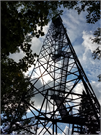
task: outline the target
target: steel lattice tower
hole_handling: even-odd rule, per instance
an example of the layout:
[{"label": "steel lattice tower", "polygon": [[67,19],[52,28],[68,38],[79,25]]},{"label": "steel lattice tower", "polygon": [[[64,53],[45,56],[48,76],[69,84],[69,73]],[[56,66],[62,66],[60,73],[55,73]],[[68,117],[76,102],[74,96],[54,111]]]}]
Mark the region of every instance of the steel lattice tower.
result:
[{"label": "steel lattice tower", "polygon": [[[100,105],[85,73],[79,61],[71,43],[69,38],[63,25],[62,20],[60,16],[58,16],[54,19],[53,19],[48,31],[48,32],[42,46],[36,66],[33,70],[32,74],[30,75],[34,76],[31,81],[33,82],[34,96],[32,100],[34,101],[36,97],[37,98],[42,98],[38,100],[43,102],[38,102],[39,106],[37,106],[27,103],[26,99],[24,99],[24,101],[29,107],[33,115],[30,119],[34,120],[33,121],[31,127],[32,125],[34,126],[34,130],[33,134],[38,135],[44,135],[47,133],[50,135],[58,134],[58,133],[62,132],[62,135],[67,135],[64,130],[65,129],[61,128],[60,124],[64,124],[68,126],[68,134],[72,134],[76,132],[82,134],[89,133],[93,134],[97,134],[100,129]],[[35,103],[36,105],[36,100]]]}]

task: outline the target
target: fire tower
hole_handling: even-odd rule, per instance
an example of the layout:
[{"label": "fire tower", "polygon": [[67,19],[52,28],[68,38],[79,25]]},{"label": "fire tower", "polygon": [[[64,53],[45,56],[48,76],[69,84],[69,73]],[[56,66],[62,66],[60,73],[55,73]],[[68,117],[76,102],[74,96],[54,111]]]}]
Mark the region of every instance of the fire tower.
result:
[{"label": "fire tower", "polygon": [[[33,115],[33,117],[29,118],[33,121],[32,122],[31,126],[33,126],[34,130],[30,130],[29,133],[37,135],[44,135],[48,134],[51,135],[55,135],[59,133],[62,133],[62,135],[67,135],[75,133],[84,134],[95,134],[99,133],[100,129],[100,105],[95,94],[79,61],[75,52],[68,36],[66,30],[63,25],[62,20],[60,16],[56,16],[58,17],[53,18],[52,22],[50,26],[39,55],[39,57],[36,66],[33,70],[31,76],[33,76],[34,77],[30,80],[33,82],[34,96],[31,100],[35,101],[34,105],[27,103],[27,99],[24,99],[24,101],[29,107],[29,108]],[[65,132],[63,127],[64,125],[68,127],[68,131],[66,132]]]}]

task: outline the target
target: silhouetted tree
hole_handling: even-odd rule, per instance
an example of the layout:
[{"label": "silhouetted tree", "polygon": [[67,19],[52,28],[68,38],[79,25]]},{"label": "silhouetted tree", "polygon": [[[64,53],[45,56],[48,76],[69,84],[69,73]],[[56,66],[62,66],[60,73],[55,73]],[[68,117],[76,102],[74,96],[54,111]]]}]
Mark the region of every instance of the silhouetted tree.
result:
[{"label": "silhouetted tree", "polygon": [[88,133],[96,134],[98,130],[99,132],[100,128],[97,122],[93,109],[92,105],[89,98],[87,94],[83,91],[82,96],[81,102],[79,110],[80,114],[80,117],[84,118],[86,122],[87,126],[87,129],[85,126],[85,131]]},{"label": "silhouetted tree", "polygon": [[[30,42],[33,36],[39,38],[39,36],[43,36],[44,35],[43,30],[43,26],[47,25],[49,21],[52,17],[58,13],[61,13],[61,10],[58,10],[59,2],[51,2],[43,1],[39,2],[33,1],[2,1],[1,4],[1,56],[1,106],[1,112],[3,116],[2,119],[3,133],[10,133],[14,130],[19,129],[21,128],[19,126],[15,126],[16,122],[19,122],[26,113],[26,112],[28,108],[29,107],[24,104],[23,98],[26,98],[27,102],[30,102],[31,94],[33,97],[33,90],[32,85],[30,81],[30,78],[24,76],[24,72],[28,71],[28,69],[31,65],[35,64],[35,58],[39,56],[35,53],[34,55],[31,49],[31,44]],[[21,59],[20,59],[18,63],[13,60],[13,59],[9,58],[9,55],[21,51],[26,55]],[[38,25],[40,28],[40,30],[37,29]]]},{"label": "silhouetted tree", "polygon": [[94,32],[95,38],[92,39],[93,43],[97,43],[99,46],[100,44],[100,46],[97,47],[96,50],[94,50],[92,55],[94,59],[98,58],[96,59],[101,59],[101,35],[100,36],[101,28],[99,28]]}]

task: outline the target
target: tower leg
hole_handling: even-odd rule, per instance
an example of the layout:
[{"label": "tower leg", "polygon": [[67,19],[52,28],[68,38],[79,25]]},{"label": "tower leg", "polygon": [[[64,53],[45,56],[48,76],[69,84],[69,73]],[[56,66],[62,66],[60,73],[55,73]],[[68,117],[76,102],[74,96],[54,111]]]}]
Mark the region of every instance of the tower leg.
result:
[{"label": "tower leg", "polygon": [[72,135],[73,135],[74,129],[74,123],[72,126]]},{"label": "tower leg", "polygon": [[53,124],[53,132],[52,130],[53,134],[54,135],[54,121]]},{"label": "tower leg", "polygon": [[56,135],[57,135],[57,122],[56,124]]}]

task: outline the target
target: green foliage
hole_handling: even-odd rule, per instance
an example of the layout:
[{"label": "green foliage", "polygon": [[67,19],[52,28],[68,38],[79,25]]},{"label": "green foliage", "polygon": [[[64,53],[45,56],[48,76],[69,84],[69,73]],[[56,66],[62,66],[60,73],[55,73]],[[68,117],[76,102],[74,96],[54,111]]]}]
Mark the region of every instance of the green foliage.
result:
[{"label": "green foliage", "polygon": [[101,33],[101,28],[97,28],[97,29],[94,33],[95,38],[93,39],[92,39],[94,43],[96,43],[100,45],[101,45],[101,38],[100,31]]},{"label": "green foliage", "polygon": [[97,22],[100,18],[100,1],[61,1],[61,4],[63,4],[63,6],[68,8],[69,9],[73,9],[74,7],[75,11],[76,9],[79,15],[82,11],[84,11],[82,12],[87,11],[88,14],[86,16],[86,22],[89,23],[93,23],[93,24]]},{"label": "green foliage", "polygon": [[16,62],[14,62],[14,60],[7,58],[6,61],[2,60],[1,63],[2,67],[1,72],[2,72],[1,77],[1,95],[2,98],[1,103],[2,112],[6,117],[7,118],[2,120],[2,124],[4,123],[11,122],[11,126],[8,132],[8,133],[12,132],[14,123],[20,121],[23,115],[25,115],[28,108],[24,103],[22,97],[24,98],[25,97],[29,95],[29,98],[27,98],[27,101],[30,101],[31,96],[30,92],[33,92],[32,88],[29,92],[28,90],[31,86],[30,80],[27,77],[26,79],[20,69],[19,65],[16,64]]},{"label": "green foliage", "polygon": [[93,43],[97,43],[97,45],[100,45],[96,48],[97,49],[93,51],[92,55],[94,59],[101,59],[101,35],[100,34],[101,28],[97,28],[97,29],[94,33],[94,35],[95,37],[91,39],[93,42]]},{"label": "green foliage", "polygon": [[[2,108],[1,113],[2,113],[7,117],[2,119],[2,125],[6,126],[5,125],[9,122],[10,122],[10,128],[5,132],[10,133],[15,130],[21,129],[16,127],[15,129],[13,128],[14,124],[22,119],[23,115],[25,115],[28,108],[29,107],[24,104],[23,98],[27,98],[27,102],[30,102],[30,98],[33,93],[32,85],[28,77],[25,77],[23,73],[24,72],[28,71],[28,68],[32,66],[31,65],[35,64],[35,58],[39,56],[35,53],[34,55],[31,49],[31,44],[30,44],[32,37],[36,37],[39,38],[40,36],[44,36],[43,27],[44,26],[48,24],[48,23],[55,14],[60,13],[62,12],[58,10],[57,9],[59,5],[59,2],[55,2],[43,1],[39,2],[33,1],[3,1],[1,3],[1,56],[1,89],[1,94],[2,100],[1,98],[2,103],[1,110]],[[9,58],[10,53],[13,54],[13,53],[20,52],[20,50],[24,52],[25,56],[21,59],[20,59],[18,63],[14,61],[15,60]],[[40,30],[37,30],[37,27],[40,27]]]},{"label": "green foliage", "polygon": [[[97,121],[94,111],[94,109],[89,98],[89,94],[88,96],[84,90],[82,93],[82,97],[79,109],[80,115],[80,117],[84,118],[86,123],[87,125],[88,123],[87,129],[86,127],[86,131],[89,135],[89,133],[92,134],[97,134],[97,132],[95,132],[101,130],[98,128],[100,128],[99,124],[94,124],[98,122]],[[95,107],[96,109],[96,106]]]},{"label": "green foliage", "polygon": [[94,59],[101,59],[101,50],[98,46],[96,49],[96,50],[93,51],[92,55]]}]

